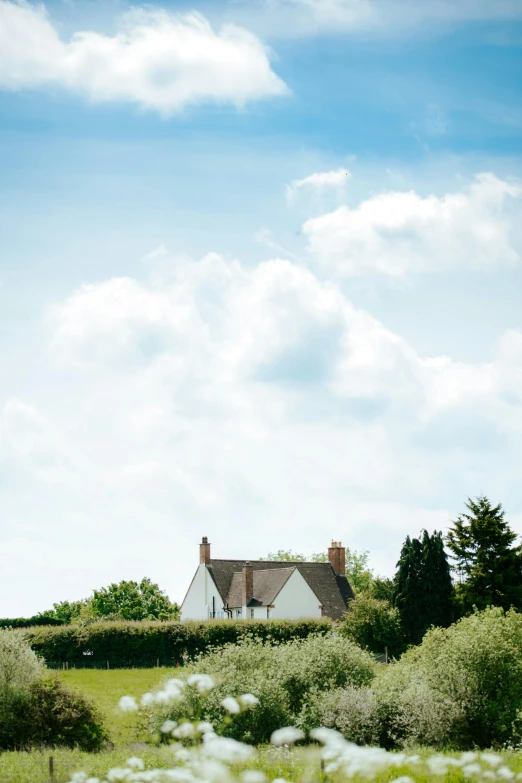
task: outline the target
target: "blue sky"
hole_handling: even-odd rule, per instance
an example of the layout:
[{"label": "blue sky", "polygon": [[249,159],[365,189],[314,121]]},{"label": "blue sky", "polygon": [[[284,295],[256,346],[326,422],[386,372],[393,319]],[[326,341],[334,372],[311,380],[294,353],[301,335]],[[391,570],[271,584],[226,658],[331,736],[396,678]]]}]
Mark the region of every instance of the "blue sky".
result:
[{"label": "blue sky", "polygon": [[516,0],[415,3],[408,0],[264,0],[258,2],[166,3],[133,9],[125,3],[69,0],[38,5],[0,0],[0,344],[4,364],[0,385],[0,570],[11,589],[2,597],[2,615],[30,614],[119,578],[153,577],[175,600],[181,600],[197,560],[197,539],[208,534],[217,555],[253,558],[282,547],[310,553],[324,549],[332,538],[369,552],[376,571],[391,575],[404,535],[447,527],[467,496],[485,492],[505,504],[512,525],[522,534],[522,496],[517,468],[522,457],[521,88],[522,5]]}]

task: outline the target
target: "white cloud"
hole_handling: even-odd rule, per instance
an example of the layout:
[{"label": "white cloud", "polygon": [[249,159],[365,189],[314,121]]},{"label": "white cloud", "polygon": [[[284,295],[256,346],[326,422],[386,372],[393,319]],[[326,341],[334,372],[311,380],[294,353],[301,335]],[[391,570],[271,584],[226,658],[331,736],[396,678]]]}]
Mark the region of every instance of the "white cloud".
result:
[{"label": "white cloud", "polygon": [[199,14],[175,14],[160,10],[136,9],[124,15],[119,31],[112,37],[89,31],[79,31],[67,42],[63,42],[48,17],[43,6],[0,0],[0,88],[15,90],[58,86],[96,101],[128,102],[169,115],[191,104],[211,101],[242,106],[249,101],[284,94],[288,91],[284,83],[271,69],[267,51],[256,37],[244,29],[227,24],[218,32],[214,31],[205,17]]},{"label": "white cloud", "polygon": [[343,191],[347,181],[351,176],[350,172],[343,168],[325,172],[316,172],[304,178],[295,180],[289,185],[286,188],[287,199],[292,200],[299,189],[307,189],[322,193],[325,189],[334,188],[339,192]]},{"label": "white cloud", "polygon": [[401,277],[409,273],[435,271],[456,267],[493,267],[497,264],[518,262],[520,255],[512,239],[512,225],[508,217],[512,201],[522,195],[521,186],[498,179],[492,174],[480,174],[468,188],[439,197],[435,195],[423,197],[414,191],[402,192],[387,192],[368,198],[353,209],[343,205],[334,211],[306,221],[302,229],[307,237],[311,254],[323,266],[341,276],[354,276],[379,273],[393,277]]}]

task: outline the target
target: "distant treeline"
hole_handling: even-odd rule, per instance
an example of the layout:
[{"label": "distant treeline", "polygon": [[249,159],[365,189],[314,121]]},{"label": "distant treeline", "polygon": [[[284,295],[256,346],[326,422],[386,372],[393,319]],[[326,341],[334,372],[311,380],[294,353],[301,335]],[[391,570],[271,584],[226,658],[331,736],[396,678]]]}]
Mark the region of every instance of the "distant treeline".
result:
[{"label": "distant treeline", "polygon": [[287,642],[292,639],[305,638],[312,634],[325,635],[332,630],[332,622],[327,619],[294,620],[234,621],[230,620],[188,621],[181,623],[176,621],[100,622],[85,626],[35,627],[22,631],[34,651],[55,667],[60,661],[72,665],[85,663],[89,661],[107,661],[111,667],[118,668],[124,660],[127,666],[137,665],[144,660],[162,660],[180,664],[214,648],[237,642],[247,635],[277,643]]},{"label": "distant treeline", "polygon": [[29,618],[8,618],[0,619],[0,628],[27,628],[37,626],[61,626],[65,624],[63,620],[56,618],[40,615],[36,615]]}]

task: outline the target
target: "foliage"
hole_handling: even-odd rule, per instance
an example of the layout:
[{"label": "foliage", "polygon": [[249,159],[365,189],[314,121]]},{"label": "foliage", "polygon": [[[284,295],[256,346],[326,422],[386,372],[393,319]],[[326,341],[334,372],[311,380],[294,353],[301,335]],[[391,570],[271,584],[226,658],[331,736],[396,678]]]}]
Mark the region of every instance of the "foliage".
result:
[{"label": "foliage", "polygon": [[399,612],[407,641],[412,644],[419,644],[427,629],[432,626],[446,627],[452,622],[453,590],[449,566],[443,545],[442,534],[435,531],[431,536],[424,530],[421,539],[407,537],[401,551],[395,578],[395,586],[394,603]]},{"label": "foliage", "polygon": [[377,701],[375,695],[370,687],[356,687],[348,685],[343,688],[338,688],[311,694],[300,717],[300,725],[308,731],[316,726],[322,726],[339,731],[346,740],[361,745],[377,745],[379,737],[379,727],[377,711]]},{"label": "foliage", "polygon": [[385,744],[403,744],[407,742],[435,745],[452,745],[456,747],[487,747],[519,742],[522,737],[522,716],[520,712],[522,701],[522,616],[514,611],[504,612],[499,608],[490,608],[459,621],[447,629],[436,628],[428,632],[419,647],[408,650],[398,663],[390,665],[376,682],[374,688],[379,704],[382,735],[381,742]]},{"label": "foliage", "polygon": [[[260,701],[256,709],[243,711],[231,723],[225,720],[222,728],[235,739],[257,743],[267,742],[273,731],[284,725],[291,725],[297,722],[311,695],[348,684],[359,687],[367,685],[375,675],[375,664],[371,657],[350,641],[336,634],[324,637],[314,636],[274,646],[251,638],[245,638],[239,644],[227,646],[199,659],[193,668],[197,672],[211,675],[217,683],[205,701],[202,712],[196,716],[217,725],[222,723],[224,718],[223,699],[228,696],[237,697],[245,693],[253,694]],[[152,723],[157,731],[165,719],[178,720],[184,715],[194,715],[194,692],[187,688],[182,699],[166,707],[161,704],[152,709]]]},{"label": "foliage", "polygon": [[[373,573],[369,566],[369,554],[366,550],[361,552],[345,547],[346,568],[345,572],[349,582],[355,592],[366,592],[371,588],[373,577]],[[301,562],[305,561],[314,562],[327,562],[328,557],[326,552],[315,553],[308,557],[300,553],[296,553],[291,550],[279,550],[276,552],[272,552],[260,560],[295,562]]]},{"label": "foliage", "polygon": [[34,626],[56,626],[64,624],[62,620],[54,616],[48,616],[45,612],[28,618],[0,618],[0,629],[28,628]]},{"label": "foliage", "polygon": [[341,626],[341,632],[360,646],[374,653],[383,653],[387,647],[389,656],[399,656],[405,648],[405,639],[398,610],[385,600],[378,600],[362,593],[350,601],[348,610]]},{"label": "foliage", "polygon": [[116,616],[124,620],[170,620],[178,618],[179,607],[171,603],[165,593],[160,590],[159,586],[147,578],[143,578],[140,583],[133,581],[122,581],[94,591],[90,601],[92,613],[96,617]]},{"label": "foliage", "polygon": [[387,601],[392,604],[394,603],[395,589],[395,584],[394,580],[387,577],[380,577],[378,576],[373,578],[367,593],[372,598],[383,601]]},{"label": "foliage", "polygon": [[522,608],[522,561],[521,546],[513,546],[517,537],[505,520],[505,513],[500,503],[494,507],[484,495],[473,500],[469,498],[465,505],[470,513],[460,514],[447,535],[447,545],[455,562],[455,570],[463,582],[459,585],[458,596],[462,613],[469,613],[475,607],[482,609],[489,605],[499,606],[507,609],[512,606]]},{"label": "foliage", "polygon": [[83,750],[94,752],[102,748],[108,742],[108,736],[97,709],[81,694],[67,689],[55,679],[45,680],[40,679],[31,683],[27,690],[13,690],[4,697],[0,697],[0,750],[7,750],[19,747],[48,746],[77,747]]},{"label": "foliage", "polygon": [[27,690],[32,683],[42,676],[44,670],[43,663],[25,641],[20,634],[7,630],[0,630],[0,693],[4,695],[13,690]]},{"label": "foliage", "polygon": [[79,621],[82,616],[90,616],[90,604],[89,599],[84,599],[70,602],[68,601],[61,601],[63,602],[53,604],[53,610],[48,610],[48,614],[55,617],[63,623],[68,624]]},{"label": "foliage", "polygon": [[148,660],[154,666],[158,658],[164,664],[179,664],[211,649],[235,642],[246,635],[251,634],[261,639],[283,642],[296,638],[304,638],[313,633],[326,634],[331,633],[332,623],[327,619],[312,620],[237,620],[222,620],[171,622],[100,622],[84,626],[65,626],[54,628],[33,628],[16,632],[28,640],[32,648],[50,664],[56,662],[83,663],[87,660],[109,661],[110,666],[127,665]]}]

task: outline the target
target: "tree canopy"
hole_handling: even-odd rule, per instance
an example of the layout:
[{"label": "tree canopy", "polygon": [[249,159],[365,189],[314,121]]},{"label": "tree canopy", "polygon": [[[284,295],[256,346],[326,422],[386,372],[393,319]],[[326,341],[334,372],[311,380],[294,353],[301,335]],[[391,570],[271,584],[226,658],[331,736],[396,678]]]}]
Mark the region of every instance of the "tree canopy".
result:
[{"label": "tree canopy", "polygon": [[522,562],[521,545],[515,545],[517,537],[505,519],[505,513],[501,504],[493,505],[486,496],[482,495],[474,499],[468,498],[466,504],[467,512],[460,514],[454,522],[446,537],[447,546],[450,551],[458,581],[457,594],[461,612],[466,615],[476,606],[479,610],[491,605],[507,609],[511,607],[522,608]]},{"label": "tree canopy", "polygon": [[[369,551],[360,551],[346,547],[345,549],[346,565],[346,575],[355,593],[369,591],[371,587],[373,579],[373,572],[369,565]],[[289,550],[279,550],[276,552],[271,552],[261,560],[293,562],[326,562],[328,558],[327,552],[315,553],[309,556]]]}]

